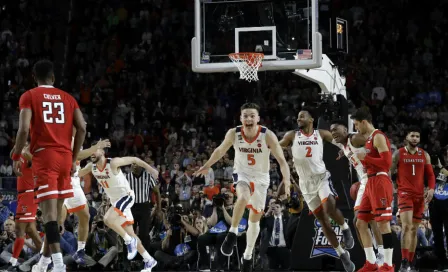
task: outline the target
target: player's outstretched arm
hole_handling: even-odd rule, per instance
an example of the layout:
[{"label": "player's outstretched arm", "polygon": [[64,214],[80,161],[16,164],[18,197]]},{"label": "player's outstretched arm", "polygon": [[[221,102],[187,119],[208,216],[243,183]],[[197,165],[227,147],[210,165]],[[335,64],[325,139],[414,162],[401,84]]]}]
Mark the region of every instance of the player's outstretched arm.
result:
[{"label": "player's outstretched arm", "polygon": [[74,163],[76,162],[81,148],[85,139],[86,133],[86,123],[83,117],[81,110],[77,107],[74,111],[73,120],[73,124],[76,129],[73,145],[73,155],[72,160]]},{"label": "player's outstretched arm", "polygon": [[293,143],[295,135],[295,131],[288,131],[284,136],[283,138],[279,143],[282,148],[286,148],[290,146]]},{"label": "player's outstretched arm", "polygon": [[272,131],[268,130],[267,136],[266,138],[266,142],[270,149],[272,154],[278,162],[280,166],[280,168],[283,178],[283,183],[285,187],[285,193],[289,198],[290,192],[290,171],[289,166],[284,156],[283,150],[279,142],[277,137]]},{"label": "player's outstretched arm", "polygon": [[192,175],[197,176],[203,176],[207,174],[210,167],[213,165],[226,154],[230,147],[233,145],[235,136],[235,128],[228,130],[223,141],[214,151],[207,162],[197,171]]},{"label": "player's outstretched arm", "polygon": [[78,175],[80,177],[82,177],[86,175],[92,171],[92,164],[91,162],[89,163],[83,168],[79,170]]},{"label": "player's outstretched arm", "polygon": [[153,176],[154,179],[158,179],[159,173],[156,169],[152,167],[148,164],[142,160],[136,157],[118,157],[113,159],[112,159],[110,164],[111,164],[112,171],[113,171],[115,175],[118,171],[119,167],[128,165],[135,164],[143,168],[149,173]]},{"label": "player's outstretched arm", "polygon": [[77,158],[77,160],[79,160],[80,161],[88,158],[99,149],[109,148],[111,145],[110,141],[108,139],[104,140],[102,140],[100,139],[96,144],[91,146],[90,148],[79,151]]}]

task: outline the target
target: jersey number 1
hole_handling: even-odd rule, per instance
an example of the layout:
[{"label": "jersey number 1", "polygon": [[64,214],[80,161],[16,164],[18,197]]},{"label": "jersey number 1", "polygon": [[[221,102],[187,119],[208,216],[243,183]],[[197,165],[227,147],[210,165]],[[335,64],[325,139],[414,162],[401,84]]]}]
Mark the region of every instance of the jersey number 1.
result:
[{"label": "jersey number 1", "polygon": [[256,163],[256,161],[254,157],[254,154],[247,154],[248,165],[251,166],[255,165]]},{"label": "jersey number 1", "polygon": [[[42,105],[44,109],[43,114],[43,119],[45,123],[50,123],[63,124],[65,123],[64,108],[64,104],[61,102],[43,102]],[[52,116],[54,108],[57,112],[57,117],[53,118]]]},{"label": "jersey number 1", "polygon": [[412,164],[412,175],[415,176],[415,166],[416,165]]},{"label": "jersey number 1", "polygon": [[312,157],[312,148],[308,146],[307,145],[306,150],[307,150],[306,157]]}]

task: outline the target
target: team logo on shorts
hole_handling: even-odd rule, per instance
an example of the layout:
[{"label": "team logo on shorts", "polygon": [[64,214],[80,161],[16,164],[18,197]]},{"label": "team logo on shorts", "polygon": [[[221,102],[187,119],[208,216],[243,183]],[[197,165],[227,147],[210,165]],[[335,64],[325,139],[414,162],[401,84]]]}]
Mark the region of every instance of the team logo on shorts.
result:
[{"label": "team logo on shorts", "polygon": [[27,210],[27,206],[22,206],[22,212],[26,212]]},{"label": "team logo on shorts", "polygon": [[381,198],[380,200],[383,207],[386,207],[387,205],[387,203],[386,198]]},{"label": "team logo on shorts", "polygon": [[[311,251],[310,258],[320,257],[324,255],[332,257],[339,259],[339,257],[335,250],[325,236],[322,228],[318,220],[316,218],[314,221],[315,229],[316,233],[313,239],[314,242]],[[341,242],[343,237],[342,230],[338,224],[331,219],[331,225],[333,229],[336,234],[338,241]],[[348,223],[348,219],[344,220]]]}]

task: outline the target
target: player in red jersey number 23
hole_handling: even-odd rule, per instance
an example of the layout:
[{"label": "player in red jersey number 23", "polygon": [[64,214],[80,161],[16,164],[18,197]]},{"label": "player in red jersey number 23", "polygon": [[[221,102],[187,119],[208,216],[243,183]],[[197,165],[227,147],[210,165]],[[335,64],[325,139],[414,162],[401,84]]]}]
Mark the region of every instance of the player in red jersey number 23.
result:
[{"label": "player in red jersey number 23", "polygon": [[[83,116],[75,99],[67,93],[54,87],[55,77],[52,63],[47,60],[40,60],[33,66],[33,77],[38,86],[24,93],[21,97],[19,103],[20,110],[19,121],[19,128],[17,134],[15,150],[12,156],[14,163],[14,170],[19,177],[21,173],[20,155],[30,132],[30,151],[33,156],[32,165],[35,187],[35,199],[42,211],[45,231],[44,252],[46,259],[42,258],[39,262],[50,262],[50,252],[54,265],[54,272],[65,271],[59,242],[60,238],[59,229],[57,221],[65,198],[73,197],[70,175],[76,170],[76,159],[86,134],[86,128]],[[73,152],[71,146],[73,125],[76,129]]]},{"label": "player in red jersey number 23", "polygon": [[365,145],[366,153],[359,153],[358,158],[364,161],[368,177],[366,188],[359,207],[357,226],[366,255],[366,264],[358,271],[377,271],[378,267],[374,250],[373,250],[371,234],[368,227],[369,222],[374,218],[377,223],[378,228],[382,235],[384,248],[384,263],[378,270],[383,271],[394,272],[392,261],[393,251],[393,237],[391,231],[390,222],[392,219],[392,210],[391,206],[393,199],[393,194],[392,183],[388,174],[392,163],[392,159],[389,140],[384,133],[374,128],[372,121],[372,117],[369,111],[364,109],[358,109],[351,117],[354,121],[356,129],[367,138]]},{"label": "player in red jersey number 23", "polygon": [[[431,201],[434,193],[435,183],[435,176],[433,171],[429,154],[422,149],[417,147],[420,142],[420,129],[417,127],[410,127],[406,135],[407,144],[395,152],[393,156],[393,162],[391,170],[392,175],[398,170],[397,176],[399,213],[402,224],[402,236],[401,241],[402,261],[400,271],[406,271],[409,269],[415,271],[413,264],[414,255],[417,244],[417,230],[425,209],[425,197],[427,204]],[[427,178],[429,188],[425,196],[425,190],[424,186],[425,174]]]}]

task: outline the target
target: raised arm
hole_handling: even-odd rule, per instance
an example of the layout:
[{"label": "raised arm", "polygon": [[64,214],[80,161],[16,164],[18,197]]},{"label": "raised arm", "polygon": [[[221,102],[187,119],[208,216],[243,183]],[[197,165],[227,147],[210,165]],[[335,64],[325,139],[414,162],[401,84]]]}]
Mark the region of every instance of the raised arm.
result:
[{"label": "raised arm", "polygon": [[320,136],[321,136],[323,140],[329,143],[335,144],[333,142],[333,138],[330,132],[330,131],[322,129],[319,129]]},{"label": "raised arm", "polygon": [[105,140],[99,140],[96,144],[91,146],[90,148],[79,151],[77,158],[77,160],[81,160],[80,161],[88,158],[99,149],[109,148],[111,145],[109,140],[107,139]]},{"label": "raised arm", "polygon": [[281,146],[277,138],[277,137],[272,131],[268,130],[266,141],[270,149],[272,154],[276,159],[280,166],[280,169],[283,177],[283,181],[285,188],[285,193],[288,197],[290,194],[290,171],[289,166],[284,156],[284,154]]},{"label": "raised arm", "polygon": [[83,168],[79,170],[78,175],[80,177],[82,177],[86,175],[92,171],[92,164],[91,162],[89,163]]},{"label": "raised arm", "polygon": [[158,179],[159,173],[156,169],[152,167],[148,164],[142,160],[136,157],[119,157],[112,159],[112,160],[110,164],[112,169],[115,175],[118,171],[119,167],[128,165],[135,164],[147,170],[147,172],[151,174],[154,178],[154,179]]},{"label": "raised arm", "polygon": [[286,148],[290,146],[293,143],[295,135],[295,131],[288,131],[284,136],[283,138],[279,143],[282,148]]}]

